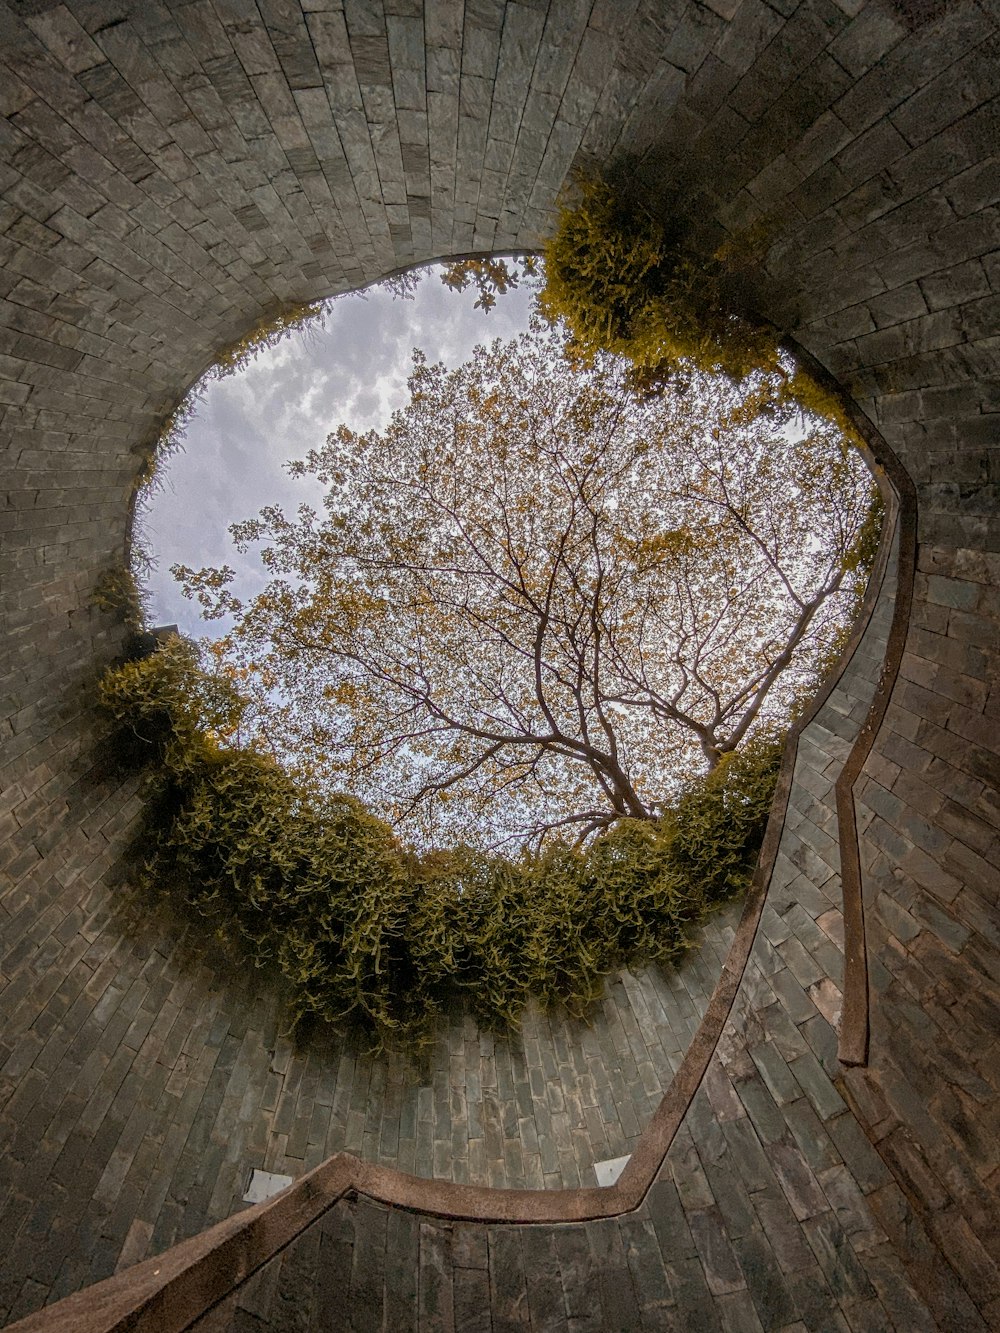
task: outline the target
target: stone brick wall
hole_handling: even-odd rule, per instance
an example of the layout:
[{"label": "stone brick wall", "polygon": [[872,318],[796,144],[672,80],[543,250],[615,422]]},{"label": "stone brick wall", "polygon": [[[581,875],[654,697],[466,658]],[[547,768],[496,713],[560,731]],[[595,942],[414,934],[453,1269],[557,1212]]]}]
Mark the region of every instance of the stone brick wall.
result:
[{"label": "stone brick wall", "polygon": [[[189,0],[6,0],[0,7],[0,576],[2,591],[0,766],[0,1170],[0,1317],[8,1322],[225,1214],[248,1156],[287,1166],[345,1142],[400,1162],[408,1106],[421,1123],[456,1127],[430,1141],[430,1166],[460,1174],[464,1133],[473,1178],[474,1105],[489,1106],[485,1182],[529,1181],[533,1123],[543,1184],[569,1183],[592,1156],[630,1147],[711,984],[708,951],[689,979],[622,978],[594,1034],[538,1025],[524,1034],[524,1064],[464,1029],[446,1035],[425,1082],[343,1051],[294,1056],[277,1039],[274,1005],[192,957],[178,931],[124,907],[115,869],[140,805],[135,788],[102,768],[89,701],[95,675],[116,651],[121,631],[89,602],[97,577],[124,553],[128,500],[141,450],[212,355],[282,303],[329,294],[437,256],[538,244],[570,168],[627,154],[669,207],[715,238],[761,223],[770,249],[747,283],[757,305],[839,377],[902,461],[917,487],[920,555],[906,649],[884,722],[857,787],[872,1006],[870,1064],[847,1072],[835,1062],[842,973],[833,782],[876,684],[891,584],[846,677],[802,742],[780,858],[744,984],[708,1072],[646,1203],[624,1219],[548,1228],[467,1227],[346,1201],[267,1270],[245,1302],[328,1299],[309,1277],[316,1253],[349,1289],[358,1328],[394,1316],[400,1328],[1000,1328],[998,1190],[998,636],[997,375],[1000,12],[991,0],[554,0],[549,4],[445,0]],[[542,1163],[546,1113],[556,1155]]]}]

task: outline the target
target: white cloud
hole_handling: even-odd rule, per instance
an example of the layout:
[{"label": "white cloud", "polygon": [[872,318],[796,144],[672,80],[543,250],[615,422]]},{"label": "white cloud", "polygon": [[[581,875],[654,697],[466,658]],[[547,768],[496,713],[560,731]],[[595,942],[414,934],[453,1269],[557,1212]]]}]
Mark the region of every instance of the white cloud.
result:
[{"label": "white cloud", "polygon": [[261,584],[259,561],[236,553],[228,533],[229,524],[255,515],[263,505],[276,504],[290,511],[302,503],[317,503],[320,492],[314,480],[290,478],[282,465],[316,447],[342,422],[359,431],[383,427],[392,411],[403,403],[413,348],[420,347],[430,360],[456,366],[468,357],[477,343],[514,336],[527,327],[530,300],[523,289],[501,297],[489,315],[475,309],[473,292],[457,294],[444,288],[434,270],[427,274],[411,301],[399,301],[380,289],[334,302],[323,328],[295,334],[256,360],[245,372],[211,384],[187,433],[184,452],[168,462],[163,490],[154,497],[142,529],[157,564],[147,583],[152,597],[151,623],[178,623],[185,632],[198,636],[206,630],[192,603],[184,601],[168,569],[177,562],[193,567],[228,564],[237,570],[236,590],[246,594]]}]

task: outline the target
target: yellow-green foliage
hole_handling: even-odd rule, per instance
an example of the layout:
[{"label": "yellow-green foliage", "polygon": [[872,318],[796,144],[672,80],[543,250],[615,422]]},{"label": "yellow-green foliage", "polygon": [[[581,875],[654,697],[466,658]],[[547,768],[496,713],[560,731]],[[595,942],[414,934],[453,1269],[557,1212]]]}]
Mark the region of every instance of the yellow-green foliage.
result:
[{"label": "yellow-green foliage", "polygon": [[576,204],[562,208],[554,234],[545,247],[545,284],[539,299],[543,311],[550,318],[562,318],[585,357],[602,350],[628,357],[644,379],[664,377],[685,360],[702,370],[722,372],[739,379],[756,369],[774,369],[778,364],[778,347],[774,331],[736,311],[727,292],[728,265],[722,257],[697,255],[634,191],[598,178],[580,182]]},{"label": "yellow-green foliage", "polygon": [[514,1025],[530,997],[580,1013],[599,995],[605,974],[628,961],[667,958],[684,949],[687,929],[709,906],[742,890],[748,882],[765,825],[778,761],[777,742],[760,742],[724,760],[711,776],[690,786],[671,810],[656,822],[624,820],[584,850],[558,844],[511,859],[462,847],[418,856],[400,844],[390,828],[349,797],[308,796],[269,755],[226,745],[239,724],[242,702],[231,686],[201,669],[195,647],[175,637],[149,657],[109,670],[101,686],[102,702],[120,724],[148,743],[154,784],[145,839],[147,884],[179,886],[194,909],[212,919],[219,933],[242,936],[258,964],[273,959],[291,983],[298,1018],[312,1013],[329,1022],[357,1019],[379,1041],[418,1036],[451,1000],[464,995],[482,1025]]},{"label": "yellow-green foliage", "polygon": [[245,335],[220,353],[208,374],[212,379],[219,379],[243,369],[252,362],[261,351],[274,347],[293,331],[307,326],[323,316],[324,302],[288,304],[262,317]]},{"label": "yellow-green foliage", "polygon": [[129,630],[138,631],[143,627],[146,612],[144,595],[132,571],[124,564],[112,566],[103,571],[96,583],[91,594],[91,603],[99,609],[114,614]]},{"label": "yellow-green foliage", "polygon": [[741,381],[755,371],[779,377],[780,389],[766,380],[760,401],[753,405],[754,390],[748,386],[748,410],[768,411],[784,403],[834,421],[854,444],[857,436],[840,400],[799,366],[789,373],[782,361],[778,331],[740,307],[736,296],[739,272],[764,242],[764,227],[758,235],[735,238],[713,254],[699,252],[624,180],[589,179],[578,182],[576,201],[561,208],[555,232],[543,250],[545,282],[539,296],[540,307],[549,320],[563,319],[578,350],[586,359],[603,350],[631,360],[638,388],[653,388],[693,367]]},{"label": "yellow-green foliage", "polygon": [[873,484],[871,502],[856,541],[844,557],[843,566],[847,572],[850,601],[842,616],[841,627],[831,640],[827,649],[814,663],[811,678],[791,714],[796,720],[808,707],[816,691],[841,657],[854,631],[878,554],[885,514],[885,506],[878,488]]}]

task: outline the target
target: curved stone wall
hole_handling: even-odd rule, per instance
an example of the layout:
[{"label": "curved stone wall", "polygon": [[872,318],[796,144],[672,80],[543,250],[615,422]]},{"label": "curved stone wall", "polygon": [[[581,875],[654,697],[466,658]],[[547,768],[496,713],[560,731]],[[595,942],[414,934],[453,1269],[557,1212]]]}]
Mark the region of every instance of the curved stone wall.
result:
[{"label": "curved stone wall", "polygon": [[[294,1057],[278,1041],[269,1004],[191,960],[174,930],[124,912],[115,870],[140,805],[134,788],[103,769],[88,702],[94,677],[118,646],[118,629],[89,600],[95,581],[124,551],[128,498],[141,451],[214,352],[281,304],[344,290],[424,258],[537,244],[571,166],[630,154],[668,206],[718,238],[760,224],[771,241],[765,266],[748,278],[758,306],[840,379],[906,467],[918,498],[918,571],[900,673],[855,791],[871,1005],[868,1065],[837,1062],[843,974],[835,779],[877,687],[895,585],[888,581],[861,648],[801,743],[780,853],[737,1002],[652,1189],[622,1218],[538,1226],[460,1223],[400,1211],[354,1189],[230,1300],[212,1327],[331,1309],[357,1326],[489,1328],[978,1329],[1000,1326],[998,955],[1000,716],[998,709],[998,168],[1000,14],[992,0],[554,0],[550,5],[459,2],[32,0],[0,7],[0,404],[3,448],[0,835],[0,1239],[0,1317],[8,1323],[229,1213],[245,1165],[312,1162],[329,1147],[336,1100],[364,1144],[371,1104],[351,1053]],[[657,1095],[670,1066],[644,982],[626,1003],[611,996],[601,1069],[621,1079],[616,1147],[633,1146],[620,1109]],[[564,1097],[558,1131],[593,1139],[542,1182],[576,1184],[571,1167],[604,1147],[583,1098],[588,1072],[557,1031],[541,1029],[522,1076],[509,1064],[510,1108],[526,1080],[534,1108]],[[436,1123],[469,1124],[470,1032],[451,1037]],[[373,1158],[400,1156],[389,1071]],[[501,1116],[496,1142],[525,1144]],[[441,1136],[440,1163],[460,1158]]]}]

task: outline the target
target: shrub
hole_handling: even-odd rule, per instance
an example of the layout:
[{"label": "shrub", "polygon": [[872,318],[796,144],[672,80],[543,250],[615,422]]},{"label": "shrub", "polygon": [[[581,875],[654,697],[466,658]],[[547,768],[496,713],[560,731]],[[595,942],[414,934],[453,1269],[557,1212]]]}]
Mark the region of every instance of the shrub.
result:
[{"label": "shrub", "polygon": [[778,367],[778,342],[772,329],[736,310],[732,296],[732,267],[723,255],[698,255],[678,230],[656,215],[634,189],[596,177],[579,182],[577,203],[561,209],[555,233],[545,246],[545,283],[539,300],[546,317],[564,319],[580,352],[587,358],[602,349],[631,359],[641,379],[654,381],[670,375],[684,362],[740,380],[754,369],[773,370]]},{"label": "shrub", "polygon": [[852,443],[858,443],[856,432],[838,398],[782,353],[776,329],[744,309],[738,296],[741,270],[748,268],[766,238],[764,223],[709,254],[697,249],[682,228],[663,218],[620,168],[615,180],[592,177],[578,180],[575,200],[561,207],[555,231],[544,248],[544,285],[539,295],[539,306],[549,321],[563,320],[571,333],[575,351],[587,361],[601,350],[622,356],[632,363],[634,385],[648,392],[673,379],[685,380],[692,368],[745,382],[746,413],[771,414],[799,410],[832,420]]},{"label": "shrub", "polygon": [[232,745],[244,704],[229,681],[203,669],[195,646],[174,637],[150,656],[111,668],[100,687],[104,707],[139,739],[151,764],[143,880],[148,886],[171,885],[225,937],[239,936],[258,965],[273,960],[291,984],[295,1017],[312,1014],[330,1023],[356,1021],[379,1042],[420,1037],[443,1008],[463,996],[483,1026],[514,1026],[530,997],[580,1013],[599,996],[606,973],[629,962],[669,958],[686,948],[688,931],[709,906],[743,890],[750,877],[767,818],[780,746],[763,741],[725,759],[714,773],[690,786],[658,821],[624,820],[582,850],[558,843],[513,859],[460,847],[419,856],[401,844],[389,827],[348,796],[307,793],[265,752]]}]

